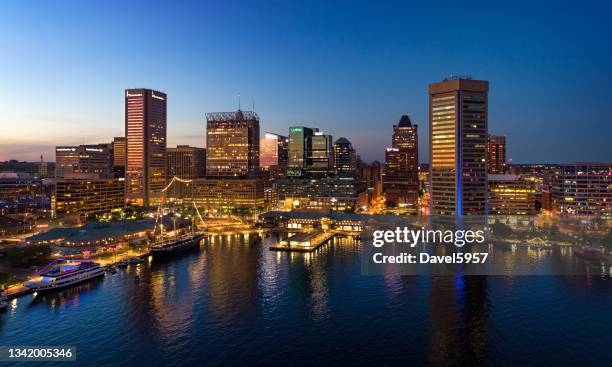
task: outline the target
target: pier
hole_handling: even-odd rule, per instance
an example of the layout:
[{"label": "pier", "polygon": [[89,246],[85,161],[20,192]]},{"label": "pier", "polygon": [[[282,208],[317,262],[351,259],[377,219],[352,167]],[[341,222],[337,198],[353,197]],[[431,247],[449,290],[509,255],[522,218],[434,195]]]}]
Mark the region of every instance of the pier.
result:
[{"label": "pier", "polygon": [[290,237],[286,240],[282,240],[276,244],[271,246],[269,250],[282,251],[287,251],[310,252],[314,251],[325,244],[335,236],[338,232],[331,230],[326,230],[316,229],[311,231],[298,233]]}]

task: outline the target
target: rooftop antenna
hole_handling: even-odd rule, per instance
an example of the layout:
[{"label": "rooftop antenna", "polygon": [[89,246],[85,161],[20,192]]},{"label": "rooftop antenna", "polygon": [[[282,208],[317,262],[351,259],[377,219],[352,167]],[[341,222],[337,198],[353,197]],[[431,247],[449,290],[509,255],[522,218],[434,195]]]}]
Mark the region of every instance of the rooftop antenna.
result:
[{"label": "rooftop antenna", "polygon": [[252,110],[255,111],[255,102],[253,99],[252,106]]},{"label": "rooftop antenna", "polygon": [[241,108],[241,101],[240,94],[238,94],[238,100],[239,104],[238,108],[239,106],[238,110],[242,109]]}]

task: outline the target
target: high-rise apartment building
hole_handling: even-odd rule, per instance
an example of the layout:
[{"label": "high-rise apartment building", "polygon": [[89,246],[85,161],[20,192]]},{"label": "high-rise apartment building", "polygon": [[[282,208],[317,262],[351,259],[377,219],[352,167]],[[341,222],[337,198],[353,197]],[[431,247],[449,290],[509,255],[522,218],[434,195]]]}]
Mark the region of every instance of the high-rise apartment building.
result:
[{"label": "high-rise apartment building", "polygon": [[413,205],[417,203],[419,190],[418,165],[418,125],[412,123],[408,115],[402,115],[397,125],[393,125],[392,146],[386,149],[385,156],[385,171],[383,183],[383,188],[387,203],[391,206],[406,204]]},{"label": "high-rise apartment building", "polygon": [[552,179],[552,184],[551,193],[553,204],[553,209],[563,214],[583,216],[597,216],[612,217],[612,163],[575,163],[571,164],[564,164],[559,167],[559,170]]},{"label": "high-rise apartment building", "polygon": [[505,173],[506,169],[506,136],[501,136],[489,135],[487,143],[488,165],[488,174],[501,174]]},{"label": "high-rise apartment building", "polygon": [[255,111],[239,111],[232,112],[206,113],[207,129],[206,140],[207,144],[206,165],[206,177],[230,178],[235,177],[255,177],[259,170],[260,141],[259,118]]},{"label": "high-rise apartment building", "polygon": [[63,178],[70,175],[91,174],[98,174],[104,176],[110,176],[112,171],[112,155],[108,144],[99,144],[97,145],[61,146],[56,147],[56,161],[55,176],[58,178]]},{"label": "high-rise apartment building", "polygon": [[166,156],[167,98],[166,94],[161,92],[149,89],[126,89],[125,94],[125,124],[126,146],[125,187],[126,201],[134,204],[147,206],[159,202],[162,190],[166,183]]},{"label": "high-rise apartment building", "polygon": [[431,215],[482,215],[486,214],[487,182],[487,162],[488,110],[488,82],[466,78],[453,78],[429,85],[430,155]]},{"label": "high-rise apartment building", "polygon": [[355,173],[357,169],[357,158],[355,150],[349,140],[341,136],[334,144],[334,165],[336,172],[341,173]]},{"label": "high-rise apartment building", "polygon": [[287,137],[271,133],[265,133],[260,142],[260,168],[268,169],[271,167],[286,168],[288,163],[288,150],[289,138]]}]

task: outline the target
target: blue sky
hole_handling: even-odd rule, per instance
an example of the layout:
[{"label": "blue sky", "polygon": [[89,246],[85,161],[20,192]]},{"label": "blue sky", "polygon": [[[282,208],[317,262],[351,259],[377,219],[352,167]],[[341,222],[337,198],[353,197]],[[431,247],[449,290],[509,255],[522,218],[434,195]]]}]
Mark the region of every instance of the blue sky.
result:
[{"label": "blue sky", "polygon": [[168,145],[185,144],[204,146],[204,116],[206,112],[235,110],[240,93],[243,109],[250,109],[254,99],[263,130],[286,134],[290,125],[315,126],[337,137],[344,136],[351,140],[364,160],[384,159],[384,147],[390,144],[391,126],[406,112],[419,124],[421,162],[428,162],[427,85],[450,75],[466,75],[490,81],[489,132],[508,135],[508,155],[517,162],[612,161],[612,5],[607,2],[513,2],[471,1],[460,6],[452,2],[321,2],[269,1],[247,2],[61,1],[3,1],[0,10],[0,161],[11,158],[34,160],[42,153],[51,160],[54,145],[104,142],[123,134],[123,89],[131,87],[155,88],[168,94]]}]

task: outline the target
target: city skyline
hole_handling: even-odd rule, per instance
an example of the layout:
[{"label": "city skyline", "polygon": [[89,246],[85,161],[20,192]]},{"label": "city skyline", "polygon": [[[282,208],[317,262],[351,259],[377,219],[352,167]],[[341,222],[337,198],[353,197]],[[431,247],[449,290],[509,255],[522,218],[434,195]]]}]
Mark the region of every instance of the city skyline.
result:
[{"label": "city skyline", "polygon": [[[168,93],[168,146],[185,145],[204,147],[204,114],[213,111],[232,111],[238,108],[238,95],[242,95],[242,109],[252,109],[254,99],[262,130],[287,135],[289,126],[314,126],[336,137],[347,136],[364,161],[384,160],[384,147],[391,145],[388,132],[399,115],[407,114],[422,127],[419,140],[421,163],[428,162],[427,85],[451,75],[467,75],[491,82],[489,133],[508,136],[507,157],[516,163],[538,162],[607,161],[612,152],[606,138],[612,134],[612,125],[608,123],[612,111],[605,95],[612,78],[608,66],[612,60],[609,29],[605,28],[601,6],[551,8],[538,3],[505,9],[493,4],[477,3],[440,10],[423,5],[385,5],[371,11],[366,4],[330,5],[327,12],[341,17],[342,29],[333,16],[318,16],[323,4],[245,4],[227,9],[211,3],[195,4],[182,11],[165,12],[160,4],[152,4],[140,13],[138,5],[128,4],[120,15],[113,9],[60,3],[35,5],[6,3],[0,24],[0,42],[12,57],[0,61],[5,77],[0,106],[4,112],[1,126],[0,161],[11,159],[38,161],[41,153],[51,162],[56,145],[93,144],[123,135],[123,102],[121,91],[133,87],[148,87]],[[170,30],[130,27],[133,20],[169,24]],[[473,14],[474,22],[458,29],[448,20]],[[529,33],[513,27],[521,22],[529,22]],[[135,62],[138,55],[148,55],[146,62]],[[570,21],[577,26],[570,30],[564,25]],[[62,14],[61,22],[50,14]],[[216,28],[217,39],[208,35]]]}]

